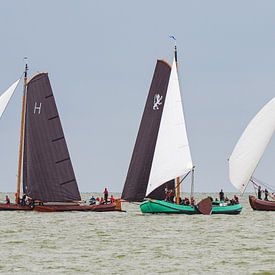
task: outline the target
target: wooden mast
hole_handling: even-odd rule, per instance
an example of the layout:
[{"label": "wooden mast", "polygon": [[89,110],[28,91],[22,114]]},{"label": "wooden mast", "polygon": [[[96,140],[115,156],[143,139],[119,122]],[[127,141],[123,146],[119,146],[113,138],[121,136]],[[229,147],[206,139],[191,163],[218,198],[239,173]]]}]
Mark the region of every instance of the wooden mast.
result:
[{"label": "wooden mast", "polygon": [[192,171],[191,187],[191,198],[194,198],[194,172],[195,166],[193,166]]},{"label": "wooden mast", "polygon": [[[176,180],[176,204],[180,204],[180,177],[177,177]],[[176,40],[174,36],[171,36],[171,38],[175,41],[174,52],[174,56],[176,64],[177,70],[178,70],[177,52]]]},{"label": "wooden mast", "polygon": [[22,103],[21,123],[20,133],[20,137],[19,154],[18,166],[17,183],[16,202],[18,205],[20,202],[20,191],[21,177],[22,171],[23,151],[23,144],[24,134],[25,114],[26,97],[27,83],[27,74],[28,68],[27,61],[25,65],[24,80],[23,96]]}]

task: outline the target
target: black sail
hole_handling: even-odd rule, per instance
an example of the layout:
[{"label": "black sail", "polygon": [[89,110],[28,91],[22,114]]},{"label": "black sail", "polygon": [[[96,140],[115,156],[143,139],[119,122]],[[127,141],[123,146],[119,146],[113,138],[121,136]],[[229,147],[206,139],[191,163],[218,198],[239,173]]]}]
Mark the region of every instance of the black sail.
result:
[{"label": "black sail", "polygon": [[[145,197],[151,169],[160,123],[168,85],[171,71],[170,65],[164,61],[158,59],[155,69],[145,107],[139,129],[131,160],[122,195],[122,198],[128,201],[142,201]],[[162,187],[149,195],[149,197],[163,199],[165,184]],[[154,104],[156,97],[159,99],[159,104]]]},{"label": "black sail", "polygon": [[23,166],[23,189],[24,193],[34,199],[49,202],[62,202],[77,201],[81,199],[76,180],[65,139],[55,101],[47,73],[40,73],[34,77],[28,82],[27,86],[24,143]]},{"label": "black sail", "polygon": [[173,179],[163,184],[150,193],[147,197],[148,197],[153,199],[164,200],[166,196],[165,193],[165,189],[167,186],[168,190],[175,190],[175,179]]}]

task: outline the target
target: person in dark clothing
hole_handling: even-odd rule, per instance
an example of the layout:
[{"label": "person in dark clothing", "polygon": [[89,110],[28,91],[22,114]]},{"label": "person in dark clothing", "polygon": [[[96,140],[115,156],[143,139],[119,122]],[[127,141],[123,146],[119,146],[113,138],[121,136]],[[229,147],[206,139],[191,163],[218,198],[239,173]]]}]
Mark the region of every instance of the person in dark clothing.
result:
[{"label": "person in dark clothing", "polygon": [[238,196],[234,195],[234,201],[235,203],[233,204],[239,204],[239,200]]},{"label": "person in dark clothing", "polygon": [[5,200],[6,200],[6,204],[10,204],[10,198],[8,196],[7,194]]},{"label": "person in dark clothing", "polygon": [[190,201],[188,197],[185,197],[185,205],[190,205]]},{"label": "person in dark clothing", "polygon": [[96,204],[96,200],[93,195],[89,200],[89,204],[92,205]]},{"label": "person in dark clothing", "polygon": [[262,197],[261,198],[262,193],[261,186],[258,186],[258,199],[260,199],[261,201]]},{"label": "person in dark clothing", "polygon": [[169,190],[167,186],[167,184],[164,190],[165,194],[165,201],[169,201]]},{"label": "person in dark clothing", "polygon": [[108,192],[107,188],[105,188],[103,193],[104,195],[104,201],[107,205],[108,199]]},{"label": "person in dark clothing", "polygon": [[21,201],[21,206],[26,206],[26,194],[23,194]]},{"label": "person in dark clothing", "polygon": [[171,189],[170,192],[170,197],[169,195],[170,199],[170,202],[173,203],[174,203],[174,200],[175,194],[173,189]]},{"label": "person in dark clothing", "polygon": [[35,202],[32,198],[28,197],[27,201],[28,203],[27,204],[30,208],[34,208],[35,204]]},{"label": "person in dark clothing", "polygon": [[219,194],[220,201],[224,201],[224,193],[222,188]]},{"label": "person in dark clothing", "polygon": [[268,201],[268,197],[269,193],[267,189],[265,188],[264,192],[265,196],[265,199],[264,200]]}]

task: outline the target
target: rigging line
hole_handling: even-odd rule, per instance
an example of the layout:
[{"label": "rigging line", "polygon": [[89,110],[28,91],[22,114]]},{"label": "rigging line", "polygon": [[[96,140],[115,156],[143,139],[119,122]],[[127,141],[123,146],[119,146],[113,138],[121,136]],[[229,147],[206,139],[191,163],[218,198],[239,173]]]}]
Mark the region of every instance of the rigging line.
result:
[{"label": "rigging line", "polygon": [[262,181],[257,179],[258,178],[252,177],[252,181],[254,184],[254,181],[258,182],[260,184],[265,187],[268,187],[270,190],[275,191],[275,188],[272,186]]},{"label": "rigging line", "polygon": [[179,185],[178,183],[175,187],[175,190],[183,181],[190,173],[192,171],[189,171],[183,178],[179,183]]},{"label": "rigging line", "polygon": [[[259,187],[259,186],[255,181],[254,183],[253,179],[249,180],[253,183],[254,188],[256,197],[257,197],[257,187]],[[267,192],[269,193],[267,194],[270,198],[274,198],[271,196],[271,192]],[[273,190],[271,189],[271,191],[275,191]],[[262,184],[263,186],[265,185],[263,184]],[[263,189],[262,192],[264,192]]]}]

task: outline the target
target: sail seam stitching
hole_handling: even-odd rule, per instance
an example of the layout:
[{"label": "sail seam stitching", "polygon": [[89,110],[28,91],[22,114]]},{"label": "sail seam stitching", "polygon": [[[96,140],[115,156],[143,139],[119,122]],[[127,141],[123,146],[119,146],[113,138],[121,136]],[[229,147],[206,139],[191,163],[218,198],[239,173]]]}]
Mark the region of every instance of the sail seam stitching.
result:
[{"label": "sail seam stitching", "polygon": [[68,158],[63,159],[55,162],[57,164],[58,164],[65,161],[70,160],[69,156]]},{"label": "sail seam stitching", "polygon": [[58,141],[65,138],[64,137],[64,136],[57,138],[52,140],[52,142],[54,142]]},{"label": "sail seam stitching", "polygon": [[67,181],[60,184],[60,185],[64,185],[72,182],[76,180],[74,179]]}]

